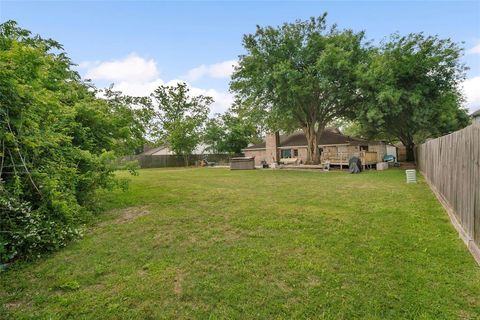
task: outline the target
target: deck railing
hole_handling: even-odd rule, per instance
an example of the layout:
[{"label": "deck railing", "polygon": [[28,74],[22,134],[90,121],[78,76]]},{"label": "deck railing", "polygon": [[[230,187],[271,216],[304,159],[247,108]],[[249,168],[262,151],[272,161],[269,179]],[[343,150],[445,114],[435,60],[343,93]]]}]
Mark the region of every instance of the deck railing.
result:
[{"label": "deck railing", "polygon": [[377,152],[369,151],[361,151],[357,152],[326,152],[322,153],[321,158],[322,163],[329,161],[332,164],[348,164],[349,159],[354,156],[360,158],[362,164],[375,164],[377,161]]}]

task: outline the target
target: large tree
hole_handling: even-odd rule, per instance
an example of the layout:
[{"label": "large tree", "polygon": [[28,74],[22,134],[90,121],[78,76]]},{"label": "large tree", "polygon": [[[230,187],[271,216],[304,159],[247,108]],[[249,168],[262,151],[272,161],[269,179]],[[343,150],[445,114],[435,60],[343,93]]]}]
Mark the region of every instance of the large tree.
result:
[{"label": "large tree", "polygon": [[156,89],[152,95],[152,97],[158,105],[158,115],[160,132],[159,137],[160,141],[167,144],[176,154],[184,156],[186,165],[188,165],[188,157],[203,139],[203,131],[209,112],[209,106],[213,101],[212,97],[200,95],[191,96],[187,84],[183,83],[179,83],[174,86],[161,86]]},{"label": "large tree", "polygon": [[326,125],[334,119],[348,115],[357,104],[359,97],[356,87],[356,66],[364,59],[365,52],[363,44],[364,32],[356,33],[351,30],[339,30],[336,26],[328,27],[326,23],[326,13],[322,16],[305,21],[298,21],[277,27],[257,27],[256,33],[243,36],[243,44],[247,52],[239,57],[239,64],[232,77],[231,87],[240,102],[266,110],[270,130],[280,129],[286,131],[301,128],[305,134],[308,142],[308,154],[307,163],[319,163],[318,142]]},{"label": "large tree", "polygon": [[465,109],[461,107],[462,97],[460,86],[465,76],[465,67],[459,62],[462,52],[460,47],[449,39],[440,39],[436,36],[426,36],[420,33],[401,36],[397,34],[393,35],[379,47],[370,51],[368,62],[359,68],[360,85],[363,102],[362,108],[357,108],[357,118],[364,130],[372,136],[379,136],[392,140],[399,140],[404,144],[407,150],[407,160],[414,161],[414,147],[416,143],[422,143],[426,139],[445,134],[460,129],[468,124],[468,115]]}]

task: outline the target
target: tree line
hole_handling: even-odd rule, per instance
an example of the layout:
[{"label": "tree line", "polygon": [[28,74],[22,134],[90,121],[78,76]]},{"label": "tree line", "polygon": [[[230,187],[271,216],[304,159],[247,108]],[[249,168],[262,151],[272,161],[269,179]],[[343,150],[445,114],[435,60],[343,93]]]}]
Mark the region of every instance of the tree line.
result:
[{"label": "tree line", "polygon": [[[317,18],[289,23],[276,27],[257,27],[256,33],[244,35],[243,42],[245,53],[239,56],[239,64],[232,77],[230,87],[235,96],[235,103],[226,113],[209,117],[212,97],[190,94],[189,86],[182,82],[174,86],[160,86],[148,97],[132,97],[110,88],[100,90],[89,81],[81,78],[61,44],[51,39],[45,39],[19,27],[13,20],[0,25],[0,262],[33,257],[59,248],[82,234],[85,225],[98,208],[96,198],[99,189],[125,188],[127,182],[115,176],[115,159],[119,156],[142,152],[145,143],[166,144],[177,154],[187,156],[202,142],[214,153],[238,153],[251,142],[259,142],[266,132],[279,130],[286,132],[302,129],[308,139],[308,163],[319,163],[318,142],[326,126],[339,121],[349,124],[349,130],[365,137],[401,142],[407,147],[409,159],[413,157],[414,144],[456,130],[468,124],[468,114],[462,106],[461,82],[464,78],[466,67],[459,62],[463,50],[453,41],[423,34],[395,35],[376,45],[366,39],[364,33],[327,25],[325,14]],[[126,167],[136,175],[134,163]]]},{"label": "tree line", "polygon": [[404,35],[394,34],[375,45],[372,41],[367,40],[364,32],[355,32],[350,29],[339,29],[337,25],[328,26],[325,14],[319,17],[273,27],[257,27],[256,33],[244,35],[243,43],[246,53],[239,57],[239,65],[232,77],[231,87],[239,104],[246,114],[258,115],[270,131],[281,130],[285,132],[300,129],[305,133],[308,143],[308,163],[319,163],[318,142],[326,126],[335,121],[348,121],[358,134],[366,138],[402,142],[406,147],[408,161],[414,160],[414,147],[427,139],[452,132],[469,124],[468,111],[462,106],[464,99],[461,90],[461,84],[465,77],[466,66],[461,63],[462,48],[450,39],[444,39],[419,33]]}]

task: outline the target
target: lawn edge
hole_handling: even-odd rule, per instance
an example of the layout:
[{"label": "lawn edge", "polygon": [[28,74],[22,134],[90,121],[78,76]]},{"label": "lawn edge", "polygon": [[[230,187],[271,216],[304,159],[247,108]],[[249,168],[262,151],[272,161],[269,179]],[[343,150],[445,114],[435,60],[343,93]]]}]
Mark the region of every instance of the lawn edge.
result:
[{"label": "lawn edge", "polygon": [[474,258],[479,267],[480,265],[480,249],[478,245],[474,241],[466,232],[463,227],[459,222],[455,214],[454,210],[448,202],[443,196],[436,188],[434,185],[423,172],[419,171],[422,175],[429,187],[443,207],[447,213],[452,224],[458,233],[460,238],[464,243]]}]

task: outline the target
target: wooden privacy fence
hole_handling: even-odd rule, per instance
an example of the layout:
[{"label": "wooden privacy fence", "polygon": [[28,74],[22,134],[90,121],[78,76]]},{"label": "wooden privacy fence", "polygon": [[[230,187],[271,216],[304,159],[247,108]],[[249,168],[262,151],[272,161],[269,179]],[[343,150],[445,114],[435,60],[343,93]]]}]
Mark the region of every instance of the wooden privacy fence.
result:
[{"label": "wooden privacy fence", "polygon": [[480,123],[476,123],[463,129],[448,135],[428,141],[417,147],[417,164],[419,169],[423,174],[437,196],[449,213],[452,222],[459,232],[461,236],[480,265],[480,136]]},{"label": "wooden privacy fence", "polygon": [[[140,168],[151,168],[174,167],[181,167],[185,166],[185,159],[183,156],[175,155],[133,155],[131,156],[125,156],[120,159],[120,163],[127,161],[138,161]],[[228,164],[231,158],[240,155],[218,154],[211,154],[207,155],[189,155],[188,161],[189,165],[195,165],[201,160],[205,159],[209,162],[214,162],[217,164]]]}]

